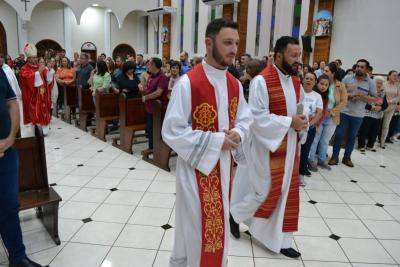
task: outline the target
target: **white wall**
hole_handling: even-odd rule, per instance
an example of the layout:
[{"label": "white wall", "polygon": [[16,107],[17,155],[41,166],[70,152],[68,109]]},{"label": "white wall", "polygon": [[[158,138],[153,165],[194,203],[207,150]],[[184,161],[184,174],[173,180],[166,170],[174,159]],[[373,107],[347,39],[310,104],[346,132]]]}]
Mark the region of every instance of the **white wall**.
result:
[{"label": "white wall", "polygon": [[369,60],[376,73],[386,73],[392,69],[400,69],[399,57],[400,34],[399,36],[400,22],[399,16],[400,4],[400,0],[387,0],[383,1],[369,0],[336,0],[335,5],[332,40],[330,54],[331,61],[337,58],[342,59],[345,68],[350,68],[358,58],[365,58]]},{"label": "white wall", "polygon": [[116,46],[122,43],[128,44],[134,48],[137,53],[143,53],[143,51],[138,51],[139,43],[139,29],[138,31],[139,16],[134,12],[127,16],[125,20],[121,29],[119,29],[118,23],[116,18],[113,14],[111,17],[111,53]]},{"label": "white wall", "polygon": [[34,44],[44,39],[50,39],[55,41],[64,47],[64,26],[63,22],[64,10],[64,4],[59,2],[43,2],[37,5],[32,14],[32,18],[28,25],[28,41]]},{"label": "white wall", "polygon": [[95,44],[97,48],[98,55],[105,51],[104,23],[105,15],[104,8],[99,8],[91,7],[86,9],[82,16],[80,25],[73,24],[72,29],[72,48],[74,52],[80,52],[82,44],[89,41]]},{"label": "white wall", "polygon": [[6,31],[7,44],[8,54],[10,54],[13,58],[17,56],[18,54],[18,50],[17,19],[17,14],[14,9],[2,0],[0,0],[0,21],[3,25]]}]

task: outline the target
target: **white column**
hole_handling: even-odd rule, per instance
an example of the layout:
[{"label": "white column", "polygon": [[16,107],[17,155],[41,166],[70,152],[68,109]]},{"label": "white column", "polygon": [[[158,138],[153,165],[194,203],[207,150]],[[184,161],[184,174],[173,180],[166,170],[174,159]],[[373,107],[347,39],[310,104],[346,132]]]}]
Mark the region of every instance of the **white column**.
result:
[{"label": "white column", "polygon": [[176,13],[171,14],[171,29],[169,41],[171,42],[171,59],[179,59],[180,47],[180,42],[181,22],[181,15],[180,0],[172,0],[171,5],[171,6],[176,8]]},{"label": "white column", "polygon": [[183,36],[183,50],[189,53],[189,58],[193,57],[194,49],[194,45],[195,23],[195,1],[185,1],[184,6],[184,15]]},{"label": "white column", "polygon": [[283,36],[291,36],[292,33],[293,23],[294,1],[295,0],[288,0],[284,1],[276,1],[275,24],[274,38],[274,42],[275,44],[276,40]]},{"label": "white column", "polygon": [[149,19],[148,28],[148,52],[147,56],[150,57],[154,56],[155,54],[155,30],[157,21],[157,17],[155,17],[149,16],[148,19]]},{"label": "white column", "polygon": [[63,25],[64,29],[64,48],[66,51],[66,56],[70,58],[73,58],[73,51],[74,53],[72,46],[72,24],[75,23],[73,16],[72,10],[66,5],[64,5],[63,13],[64,15]]},{"label": "white column", "polygon": [[259,45],[259,56],[261,57],[268,54],[270,50],[271,23],[272,15],[273,0],[264,0],[262,1],[261,12],[260,30]]},{"label": "white column", "polygon": [[[310,53],[309,64],[309,65],[313,66],[312,65],[314,61],[314,56],[315,40],[315,35],[312,35],[311,41],[311,45],[313,49],[313,52]],[[309,14],[312,15],[314,19],[315,18],[318,12],[319,2],[320,1],[315,1],[314,10],[314,14]]]},{"label": "white column", "polygon": [[17,14],[18,18],[17,20],[18,22],[18,37],[19,53],[23,53],[24,51],[24,47],[28,42],[28,25],[29,25],[28,21],[24,20],[18,15]]},{"label": "white column", "polygon": [[[258,0],[249,0],[248,3],[247,27],[246,42],[246,53],[251,54],[249,55],[255,56],[256,37],[257,31],[256,32],[257,26],[257,18],[258,4]],[[266,29],[260,28],[260,32],[265,30]]]},{"label": "white column", "polygon": [[300,31],[300,38],[306,31],[308,26],[309,10],[310,4],[310,0],[302,0],[301,13],[300,24],[300,28],[299,33]]},{"label": "white column", "polygon": [[216,13],[215,17],[216,19],[218,18],[222,18],[223,16],[223,5],[217,5],[219,6],[215,6],[215,13],[216,11],[215,15]]},{"label": "white column", "polygon": [[238,3],[234,3],[233,17],[233,21],[237,22],[238,20]]},{"label": "white column", "polygon": [[[104,47],[105,51],[103,51],[107,56],[107,57],[111,57],[111,16],[110,18],[111,14],[110,11],[106,9],[104,13],[105,18],[104,21]],[[102,53],[102,51],[100,51],[98,52]]]},{"label": "white column", "polygon": [[197,37],[198,43],[197,45],[198,49],[197,54],[203,55],[203,57],[206,53],[205,38],[206,29],[209,22],[209,20],[211,9],[208,5],[205,4],[201,1],[199,1],[199,11],[198,32],[198,39]]}]

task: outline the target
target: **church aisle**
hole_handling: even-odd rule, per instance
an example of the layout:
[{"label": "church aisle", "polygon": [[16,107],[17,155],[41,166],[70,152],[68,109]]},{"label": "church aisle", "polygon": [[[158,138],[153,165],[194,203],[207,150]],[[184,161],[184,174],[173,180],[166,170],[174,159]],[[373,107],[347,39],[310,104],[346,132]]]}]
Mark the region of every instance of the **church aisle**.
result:
[{"label": "church aisle", "polygon": [[[169,255],[173,244],[174,226],[175,176],[143,161],[138,153],[130,155],[90,135],[53,117],[50,134],[46,139],[46,152],[49,181],[62,198],[59,214],[59,229],[62,245],[56,246],[35,216],[34,210],[21,212],[21,223],[28,254],[34,260],[52,267],[127,267],[168,266]],[[295,236],[295,245],[302,254],[301,260],[292,260],[280,255],[275,255],[260,246],[258,242],[244,233],[239,241],[231,238],[229,267],[296,266],[316,267],[323,266],[348,267],[380,266],[400,266],[400,141],[382,151],[362,153],[355,151],[352,158],[355,168],[339,165],[330,172],[323,170],[306,179],[307,186],[301,189],[300,230]],[[6,253],[0,245],[0,266],[7,266]],[[138,145],[136,151],[143,149],[145,145]]]}]

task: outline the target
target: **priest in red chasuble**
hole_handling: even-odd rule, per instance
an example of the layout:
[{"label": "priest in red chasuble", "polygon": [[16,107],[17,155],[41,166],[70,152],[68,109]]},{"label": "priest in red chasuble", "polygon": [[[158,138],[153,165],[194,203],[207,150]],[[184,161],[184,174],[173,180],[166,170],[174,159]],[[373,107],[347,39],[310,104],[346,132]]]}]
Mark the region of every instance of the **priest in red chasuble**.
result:
[{"label": "priest in red chasuble", "polygon": [[45,135],[47,135],[49,131],[51,103],[51,92],[53,85],[53,81],[48,81],[47,77],[49,72],[42,57],[38,63],[36,47],[30,44],[27,44],[24,50],[27,57],[27,62],[21,69],[20,75],[21,79],[23,104],[24,124],[29,124],[41,126]]},{"label": "priest in red chasuble", "polygon": [[23,107],[23,121],[24,125],[32,124],[32,120],[35,120],[33,111],[35,104],[32,98],[35,90],[34,84],[35,78],[35,73],[39,70],[38,63],[37,50],[35,46],[31,44],[26,44],[24,48],[24,53],[27,58],[27,62],[22,67],[20,71],[20,76],[21,88]]},{"label": "priest in red chasuble", "polygon": [[238,223],[243,222],[249,226],[249,230],[252,236],[272,251],[293,258],[298,258],[301,254],[292,248],[293,238],[293,232],[298,231],[299,201],[299,133],[308,128],[308,120],[302,113],[301,105],[304,93],[298,77],[293,74],[299,63],[301,52],[298,40],[288,36],[284,36],[277,40],[274,51],[274,64],[270,64],[257,76],[251,82],[250,87],[249,104],[254,118],[254,122],[250,129],[250,136],[243,145],[248,165],[240,165],[237,170],[233,186],[230,223],[232,233],[236,238],[240,237]]},{"label": "priest in red chasuble", "polygon": [[205,41],[207,52],[207,56],[203,62],[198,64],[175,84],[163,124],[162,135],[165,142],[178,154],[176,190],[176,224],[174,246],[170,261],[170,267],[219,267],[226,266],[227,261],[229,238],[229,214],[230,192],[233,175],[232,171],[233,161],[239,162],[246,161],[241,144],[247,138],[249,126],[252,121],[252,115],[244,98],[242,87],[239,81],[226,70],[234,61],[237,51],[239,42],[238,27],[237,23],[221,19],[213,20],[207,27]]}]

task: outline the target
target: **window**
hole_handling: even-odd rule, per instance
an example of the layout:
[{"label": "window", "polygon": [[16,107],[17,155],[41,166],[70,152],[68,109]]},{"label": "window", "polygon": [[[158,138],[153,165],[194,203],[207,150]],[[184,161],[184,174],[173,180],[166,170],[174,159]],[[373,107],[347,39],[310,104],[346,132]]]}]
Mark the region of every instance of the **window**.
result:
[{"label": "window", "polygon": [[301,14],[302,0],[296,0],[295,2],[293,16],[293,22],[292,33],[292,37],[299,38],[300,32],[300,24]]}]

